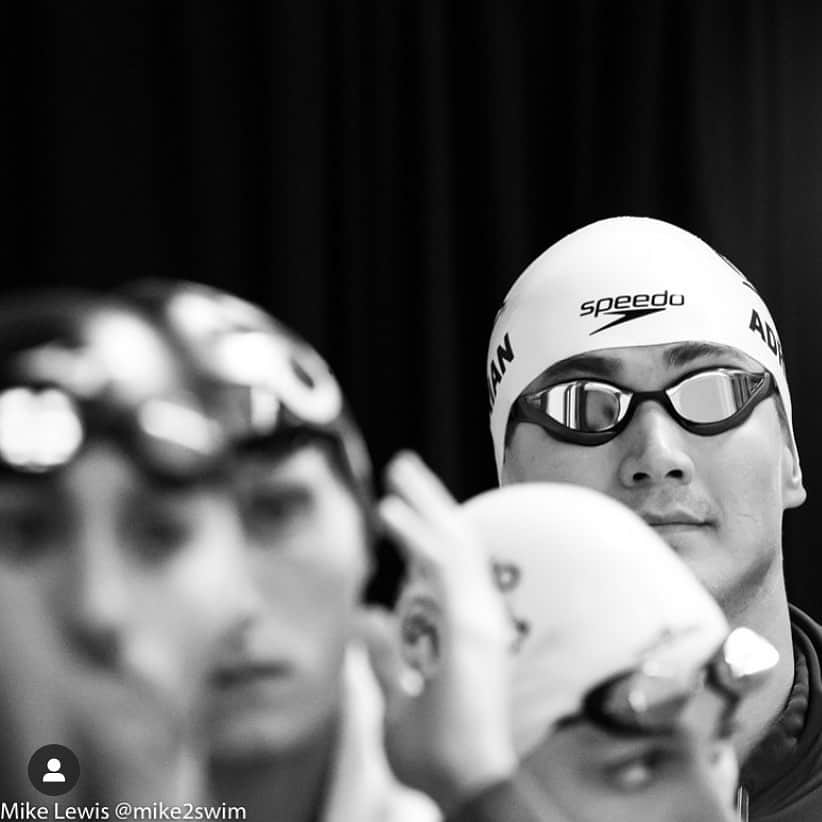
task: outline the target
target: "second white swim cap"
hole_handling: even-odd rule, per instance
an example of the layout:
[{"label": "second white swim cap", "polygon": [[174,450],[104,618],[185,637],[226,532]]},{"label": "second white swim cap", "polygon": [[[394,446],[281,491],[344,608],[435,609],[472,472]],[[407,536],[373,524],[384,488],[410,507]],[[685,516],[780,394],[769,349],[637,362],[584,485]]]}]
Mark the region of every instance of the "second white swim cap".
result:
[{"label": "second white swim cap", "polygon": [[728,625],[717,604],[678,557],[653,530],[627,508],[598,492],[567,484],[533,483],[516,484],[481,494],[465,503],[461,510],[490,556],[513,623],[520,633],[512,663],[512,710],[515,745],[522,756],[535,748],[558,719],[579,711],[585,693],[611,676],[639,667],[648,653],[698,668],[716,651],[728,634]]}]

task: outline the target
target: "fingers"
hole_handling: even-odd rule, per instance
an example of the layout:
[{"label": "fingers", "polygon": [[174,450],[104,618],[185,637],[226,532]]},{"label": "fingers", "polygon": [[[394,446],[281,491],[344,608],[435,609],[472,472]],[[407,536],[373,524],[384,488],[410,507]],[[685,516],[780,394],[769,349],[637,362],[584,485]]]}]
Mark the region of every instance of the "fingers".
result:
[{"label": "fingers", "polygon": [[386,483],[391,492],[378,506],[378,516],[389,533],[407,554],[412,564],[416,563],[434,586],[441,586],[448,595],[448,608],[455,603],[474,603],[476,599],[487,600],[498,595],[493,582],[490,560],[481,541],[461,515],[460,507],[438,478],[427,468],[419,457],[410,452],[403,452],[392,460],[386,471]]},{"label": "fingers", "polygon": [[408,561],[421,565],[423,569],[441,564],[442,559],[440,545],[440,540],[417,512],[400,496],[390,496],[380,501],[377,507],[378,518],[388,533],[406,553]]},{"label": "fingers", "polygon": [[429,469],[417,455],[409,451],[404,451],[395,456],[388,465],[385,472],[386,486],[392,492],[400,496],[419,512],[425,512],[431,516],[448,516],[456,509],[457,504],[453,497],[436,475]]},{"label": "fingers", "polygon": [[480,545],[460,515],[458,504],[437,477],[427,468],[419,457],[410,452],[403,452],[393,459],[386,470],[386,484],[390,491],[389,496],[379,505],[378,514],[389,532],[409,554],[411,559],[434,567],[445,582],[458,582],[463,574],[475,575],[480,568],[482,574],[487,574],[487,561]]}]

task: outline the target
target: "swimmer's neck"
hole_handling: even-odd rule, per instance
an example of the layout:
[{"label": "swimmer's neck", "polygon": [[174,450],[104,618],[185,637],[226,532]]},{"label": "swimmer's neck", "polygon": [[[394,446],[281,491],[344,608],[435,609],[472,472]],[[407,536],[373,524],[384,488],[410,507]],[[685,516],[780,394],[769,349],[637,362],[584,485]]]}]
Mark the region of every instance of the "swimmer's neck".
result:
[{"label": "swimmer's neck", "polygon": [[788,700],[794,681],[795,670],[790,616],[780,556],[755,592],[749,592],[744,598],[733,603],[722,603],[727,617],[732,627],[744,626],[752,629],[772,643],[779,653],[779,662],[769,679],[755,692],[745,697],[737,713],[739,730],[735,735],[735,745],[742,764],[781,714]]},{"label": "swimmer's neck", "polygon": [[246,822],[318,822],[327,792],[330,770],[337,740],[338,721],[335,717],[307,742],[294,750],[266,757],[257,757],[253,759],[213,762],[210,769],[211,796],[214,802],[246,807]]}]

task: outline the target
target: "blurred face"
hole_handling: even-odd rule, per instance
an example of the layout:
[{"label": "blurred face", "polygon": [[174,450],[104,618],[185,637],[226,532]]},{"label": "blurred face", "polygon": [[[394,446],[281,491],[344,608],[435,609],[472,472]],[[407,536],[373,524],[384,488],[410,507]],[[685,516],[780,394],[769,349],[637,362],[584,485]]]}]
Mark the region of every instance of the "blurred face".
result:
[{"label": "blurred face", "polygon": [[642,736],[615,736],[587,722],[575,723],[553,733],[525,761],[525,766],[570,817],[578,822],[596,822],[606,819],[610,822],[732,822],[737,773],[736,759],[725,729],[725,700],[713,692],[704,691],[695,697],[683,712],[674,733]]},{"label": "blurred face", "polygon": [[[656,401],[641,402],[624,431],[606,443],[589,447],[557,440],[538,425],[519,422],[510,433],[503,469],[503,483],[537,480],[567,482],[587,486],[612,496],[637,512],[676,550],[729,614],[744,609],[770,572],[781,573],[781,526],[783,509],[801,504],[805,496],[798,467],[780,420],[774,396],[758,404],[749,418],[736,428],[708,437],[688,432]],[[635,391],[659,390],[699,368],[726,366],[761,372],[761,366],[735,350],[703,345],[686,344],[603,350],[562,362],[533,382],[526,392],[569,379],[591,377]]]},{"label": "blurred face", "polygon": [[68,646],[87,669],[112,678],[130,678],[150,685],[182,709],[190,708],[196,696],[194,686],[217,639],[248,605],[241,572],[242,527],[230,496],[214,487],[169,488],[143,476],[121,451],[107,444],[92,443],[73,463],[50,477],[3,477],[0,481],[0,561],[6,573],[30,580],[36,586]]},{"label": "blurred face", "polygon": [[326,728],[336,713],[340,692],[341,670],[367,568],[366,539],[362,514],[357,502],[334,470],[322,445],[304,445],[276,459],[265,456],[248,460],[239,470],[239,491],[248,536],[247,555],[261,600],[260,610],[232,636],[212,675],[211,734],[212,754],[218,759],[247,758],[275,754],[300,746]]}]

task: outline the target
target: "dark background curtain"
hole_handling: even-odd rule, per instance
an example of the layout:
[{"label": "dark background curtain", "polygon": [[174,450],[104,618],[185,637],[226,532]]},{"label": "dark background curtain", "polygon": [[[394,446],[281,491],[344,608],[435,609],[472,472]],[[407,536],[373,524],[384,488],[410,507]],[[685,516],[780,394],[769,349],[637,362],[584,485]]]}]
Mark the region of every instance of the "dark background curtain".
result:
[{"label": "dark background curtain", "polygon": [[7,94],[2,263],[2,289],[45,283],[109,286],[143,275],[182,276],[226,287],[267,306],[324,351],[343,383],[380,467],[400,445],[418,449],[461,498],[494,484],[486,415],[485,350],[493,316],[509,284],[531,259],[565,233],[595,219],[620,214],[656,215],[692,230],[732,259],[760,287],[780,327],[795,400],[795,421],[810,501],[786,518],[786,565],[792,598],[820,619],[822,568],[813,516],[822,466],[822,435],[817,428],[818,335],[822,306],[816,271],[822,251],[822,8],[803,2],[527,2],[514,0],[326,2],[45,2],[4,6]]}]

